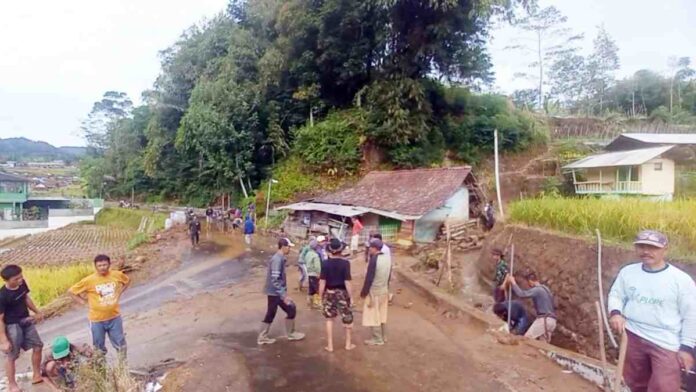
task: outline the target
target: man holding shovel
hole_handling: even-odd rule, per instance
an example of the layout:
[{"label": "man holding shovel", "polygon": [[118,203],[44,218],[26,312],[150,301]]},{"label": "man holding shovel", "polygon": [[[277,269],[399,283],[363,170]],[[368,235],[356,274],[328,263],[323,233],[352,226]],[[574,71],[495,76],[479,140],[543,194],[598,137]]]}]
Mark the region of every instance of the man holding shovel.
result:
[{"label": "man holding shovel", "polygon": [[668,392],[679,391],[681,387],[681,370],[690,371],[694,364],[693,349],[696,343],[696,285],[689,275],[665,261],[668,245],[668,238],[660,232],[649,230],[639,232],[634,242],[636,253],[641,261],[626,265],[620,270],[611,288],[608,299],[608,309],[610,313],[610,326],[619,334],[627,333],[626,359],[623,375],[626,383],[632,392]]}]

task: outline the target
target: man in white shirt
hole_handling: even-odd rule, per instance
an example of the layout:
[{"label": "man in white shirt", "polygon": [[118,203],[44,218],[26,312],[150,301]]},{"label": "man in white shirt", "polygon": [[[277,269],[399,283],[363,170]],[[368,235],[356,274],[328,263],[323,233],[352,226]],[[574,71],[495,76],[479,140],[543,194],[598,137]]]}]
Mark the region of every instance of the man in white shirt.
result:
[{"label": "man in white shirt", "polygon": [[694,360],[692,353],[696,340],[696,285],[689,275],[665,261],[668,244],[668,238],[658,231],[646,230],[639,233],[634,242],[637,255],[641,261],[626,265],[620,270],[610,290],[608,301],[611,327],[619,333],[626,333],[628,340],[626,360],[623,377],[632,392],[668,392],[679,391],[681,387],[681,370],[689,371],[693,368]]}]

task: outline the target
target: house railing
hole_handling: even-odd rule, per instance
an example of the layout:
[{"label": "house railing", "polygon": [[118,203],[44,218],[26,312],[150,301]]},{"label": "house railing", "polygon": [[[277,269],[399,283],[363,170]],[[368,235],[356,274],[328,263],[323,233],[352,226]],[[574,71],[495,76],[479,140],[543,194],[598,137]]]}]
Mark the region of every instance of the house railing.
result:
[{"label": "house railing", "polygon": [[586,182],[579,182],[575,183],[575,187],[576,193],[581,194],[606,193],[640,193],[642,190],[642,182],[638,181],[601,182],[597,181],[588,181]]}]

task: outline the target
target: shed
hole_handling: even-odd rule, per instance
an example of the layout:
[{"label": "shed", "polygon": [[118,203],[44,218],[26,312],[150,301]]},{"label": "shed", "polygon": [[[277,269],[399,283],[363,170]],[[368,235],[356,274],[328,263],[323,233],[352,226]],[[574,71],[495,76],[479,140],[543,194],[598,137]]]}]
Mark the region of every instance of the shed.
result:
[{"label": "shed", "polygon": [[[365,227],[362,234],[364,238],[370,231],[378,231],[386,238],[422,242],[430,242],[435,240],[445,220],[464,221],[477,218],[480,214],[481,202],[483,197],[469,166],[460,167],[370,172],[353,187],[305,201],[277,208],[295,211],[291,220],[286,223],[286,230],[302,232],[301,227],[307,227],[306,232],[323,232],[345,236],[349,231],[350,217],[359,217]],[[328,227],[315,223],[326,221]]]}]

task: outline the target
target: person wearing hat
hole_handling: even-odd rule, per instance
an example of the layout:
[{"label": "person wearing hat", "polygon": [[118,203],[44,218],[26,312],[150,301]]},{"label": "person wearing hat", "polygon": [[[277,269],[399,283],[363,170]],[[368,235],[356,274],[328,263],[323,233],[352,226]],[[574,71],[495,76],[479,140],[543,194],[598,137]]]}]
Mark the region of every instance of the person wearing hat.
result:
[{"label": "person wearing hat", "polygon": [[300,332],[295,331],[296,305],[288,295],[286,269],[287,256],[294,245],[289,239],[285,238],[278,239],[278,251],[269,259],[267,277],[264,292],[267,296],[267,311],[262,324],[257,340],[258,345],[271,344],[277,340],[269,337],[269,331],[276,314],[279,306],[286,314],[285,326],[286,332],[286,336],[289,341],[298,341],[304,339],[305,334]]},{"label": "person wearing hat", "polygon": [[494,248],[491,253],[493,260],[496,264],[495,268],[494,283],[493,296],[496,303],[502,302],[506,300],[505,288],[504,288],[507,275],[509,271],[507,263],[504,258],[504,253],[502,249],[498,248]]},{"label": "person wearing hat", "polygon": [[41,367],[41,372],[44,382],[51,387],[52,391],[62,391],[61,387],[75,388],[75,373],[82,358],[91,358],[94,352],[86,345],[79,347],[70,343],[68,339],[64,336],[57,336],[52,343],[51,353],[44,361]]},{"label": "person wearing hat", "polygon": [[364,300],[362,325],[372,329],[372,339],[365,341],[366,345],[383,345],[386,341],[386,327],[389,299],[389,284],[392,266],[390,258],[382,252],[383,244],[381,240],[374,238],[370,241],[369,248],[369,252],[370,258],[364,283],[360,295]]},{"label": "person wearing hat", "polygon": [[320,278],[320,291],[323,302],[323,307],[322,312],[326,320],[327,342],[326,351],[333,352],[333,319],[340,315],[343,324],[345,328],[345,350],[353,350],[355,347],[351,340],[351,336],[353,321],[353,316],[351,308],[352,296],[350,261],[340,257],[345,245],[336,237],[329,242],[328,248],[330,255],[325,262],[322,268]]},{"label": "person wearing hat", "polygon": [[634,242],[636,254],[640,261],[628,264],[621,268],[610,290],[608,300],[608,310],[610,314],[610,326],[619,334],[627,333],[627,349],[623,375],[628,387],[634,392],[645,392],[678,391],[681,387],[681,371],[690,371],[694,364],[693,349],[696,344],[696,285],[689,275],[666,261],[665,257],[668,249],[668,238],[662,233],[650,229],[639,232]]}]

